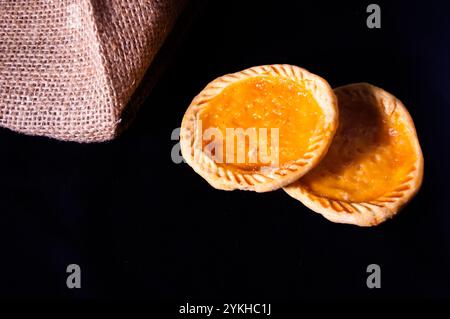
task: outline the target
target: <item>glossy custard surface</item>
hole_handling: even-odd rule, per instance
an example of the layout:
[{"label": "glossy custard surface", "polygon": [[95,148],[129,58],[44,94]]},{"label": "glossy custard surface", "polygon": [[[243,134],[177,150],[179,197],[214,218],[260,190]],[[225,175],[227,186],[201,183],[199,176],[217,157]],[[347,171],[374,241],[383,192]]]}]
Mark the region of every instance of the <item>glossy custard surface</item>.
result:
[{"label": "glossy custard surface", "polygon": [[350,99],[342,97],[337,90],[340,118],[339,127],[328,152],[320,164],[297,182],[314,194],[331,199],[354,202],[369,202],[397,188],[407,177],[417,159],[417,155],[411,140],[411,129],[400,113],[395,111],[387,115],[374,98],[358,99]]},{"label": "glossy custard surface", "polygon": [[[323,124],[325,119],[322,109],[309,91],[302,84],[283,77],[261,75],[233,83],[223,89],[221,93],[211,99],[199,115],[202,125],[204,148],[213,141],[217,141],[215,135],[206,133],[208,129],[218,130],[222,133],[217,137],[222,140],[222,152],[223,164],[244,170],[257,170],[263,166],[280,166],[284,164],[301,158],[307,150],[311,139],[318,131],[323,130]],[[227,135],[227,128],[235,131],[235,135]],[[250,136],[256,136],[257,143],[251,142]],[[238,154],[244,154],[239,161]],[[276,158],[278,163],[270,162]],[[226,156],[228,151],[228,162]]]}]

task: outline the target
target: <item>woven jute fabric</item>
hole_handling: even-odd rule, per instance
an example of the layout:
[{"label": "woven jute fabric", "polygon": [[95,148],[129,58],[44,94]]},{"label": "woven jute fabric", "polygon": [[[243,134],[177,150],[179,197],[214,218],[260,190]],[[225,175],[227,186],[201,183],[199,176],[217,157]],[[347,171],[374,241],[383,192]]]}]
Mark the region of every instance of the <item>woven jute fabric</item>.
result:
[{"label": "woven jute fabric", "polygon": [[0,125],[15,131],[27,134],[46,136],[62,140],[85,142],[95,142],[109,140],[116,136],[121,123],[124,110],[183,7],[185,1],[177,0],[0,0]]}]

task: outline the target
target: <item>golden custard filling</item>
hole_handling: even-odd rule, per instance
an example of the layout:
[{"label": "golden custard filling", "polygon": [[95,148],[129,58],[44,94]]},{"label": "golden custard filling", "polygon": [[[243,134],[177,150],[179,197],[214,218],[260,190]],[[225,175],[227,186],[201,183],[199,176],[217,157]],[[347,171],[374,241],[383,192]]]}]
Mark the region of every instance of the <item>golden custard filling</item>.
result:
[{"label": "golden custard filling", "polygon": [[265,166],[279,166],[300,159],[307,152],[310,140],[319,130],[323,130],[323,126],[325,119],[324,113],[310,91],[302,84],[287,78],[267,75],[261,75],[232,83],[211,99],[205,107],[199,114],[198,118],[201,122],[203,135],[202,148],[209,151],[213,156],[218,165],[224,165],[243,170],[253,171]]},{"label": "golden custard filling", "polygon": [[414,167],[417,157],[414,147],[410,138],[411,134],[407,125],[398,113],[394,113],[390,116],[380,114],[381,110],[377,106],[366,102],[356,101],[350,102],[340,106],[340,124],[333,141],[327,154],[320,164],[300,180],[301,185],[314,194],[336,200],[355,202],[370,202],[399,187]]}]

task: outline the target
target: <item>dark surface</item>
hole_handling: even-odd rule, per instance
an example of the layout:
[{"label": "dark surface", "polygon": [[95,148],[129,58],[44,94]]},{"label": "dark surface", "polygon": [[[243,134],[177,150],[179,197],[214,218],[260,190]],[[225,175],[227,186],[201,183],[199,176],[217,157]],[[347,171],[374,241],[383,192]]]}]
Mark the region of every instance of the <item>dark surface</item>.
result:
[{"label": "dark surface", "polygon": [[[82,145],[20,135],[4,129],[0,131],[1,166],[0,263],[0,297],[109,297],[193,300],[197,298],[220,301],[300,299],[307,298],[450,297],[450,209],[448,205],[450,112],[450,3],[379,2],[382,12],[382,30],[371,30],[366,27],[366,2],[330,4],[319,1],[275,1],[268,4],[244,2],[213,1],[202,10],[186,35],[173,60],[147,100],[130,129],[115,141],[96,145]],[[171,131],[180,125],[183,114],[193,97],[211,80],[220,75],[252,66],[273,63],[289,63],[303,67],[327,79],[332,86],[364,81],[380,86],[400,98],[408,108],[415,122],[425,158],[425,178],[421,191],[398,217],[375,228],[365,228],[331,223],[309,210],[280,190],[264,194],[216,191],[185,164],[175,165],[171,159]],[[372,263],[380,264],[382,271],[382,289],[372,290],[366,288],[366,266]],[[66,289],[66,265],[78,263],[82,270],[82,289]]]}]

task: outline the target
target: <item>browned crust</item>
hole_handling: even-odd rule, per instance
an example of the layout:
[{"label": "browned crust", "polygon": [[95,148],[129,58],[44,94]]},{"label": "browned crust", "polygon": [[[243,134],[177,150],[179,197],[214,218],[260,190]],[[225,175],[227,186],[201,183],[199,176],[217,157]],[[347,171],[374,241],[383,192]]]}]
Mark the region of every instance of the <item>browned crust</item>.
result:
[{"label": "browned crust", "polygon": [[[264,192],[278,189],[295,181],[317,165],[328,149],[337,127],[338,115],[337,100],[329,84],[322,78],[296,66],[288,65],[266,65],[254,67],[235,73],[222,76],[209,83],[192,101],[183,118],[181,128],[180,141],[182,155],[189,165],[215,188],[223,190],[232,190],[237,189]],[[208,105],[208,101],[220,93],[224,88],[232,83],[260,75],[269,75],[285,77],[305,85],[311,92],[325,114],[326,121],[323,133],[312,138],[310,146],[304,156],[283,166],[265,171],[251,172],[241,172],[217,165],[201,148],[201,142],[198,137],[196,124],[200,110]]]},{"label": "browned crust", "polygon": [[401,183],[392,191],[376,199],[369,202],[357,202],[333,200],[314,193],[302,186],[301,180],[286,187],[284,189],[289,195],[297,199],[309,208],[333,222],[352,224],[360,226],[372,226],[377,225],[394,216],[418,191],[422,183],[424,162],[422,153],[413,121],[410,115],[402,102],[389,93],[378,87],[365,83],[357,83],[339,87],[334,90],[337,95],[361,95],[368,91],[375,95],[384,114],[390,114],[397,111],[408,126],[410,139],[414,146],[417,156],[417,160],[406,175]]}]

